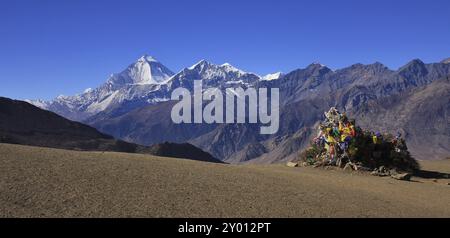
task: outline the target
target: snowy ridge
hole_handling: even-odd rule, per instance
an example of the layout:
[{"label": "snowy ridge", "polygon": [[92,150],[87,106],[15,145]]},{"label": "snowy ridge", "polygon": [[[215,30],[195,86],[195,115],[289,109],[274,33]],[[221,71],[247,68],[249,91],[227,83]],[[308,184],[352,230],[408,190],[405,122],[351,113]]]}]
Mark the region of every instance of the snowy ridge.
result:
[{"label": "snowy ridge", "polygon": [[264,80],[268,81],[280,79],[283,75],[283,73],[281,72],[275,72],[277,73],[268,74],[262,77],[261,80]]},{"label": "snowy ridge", "polygon": [[186,68],[175,74],[152,56],[144,55],[127,67],[124,71],[111,75],[104,84],[94,89],[88,88],[82,93],[72,96],[59,96],[53,100],[49,101],[37,100],[26,100],[30,103],[41,108],[52,111],[72,120],[83,121],[99,113],[117,109],[123,112],[129,111],[139,106],[167,101],[170,99],[171,91],[180,86],[192,90],[193,80],[203,80],[205,88],[210,87],[225,87],[231,85],[237,87],[239,86],[246,87],[262,79],[261,77],[252,73],[248,73],[237,68],[228,63],[220,65],[213,64],[203,59],[190,67]]}]

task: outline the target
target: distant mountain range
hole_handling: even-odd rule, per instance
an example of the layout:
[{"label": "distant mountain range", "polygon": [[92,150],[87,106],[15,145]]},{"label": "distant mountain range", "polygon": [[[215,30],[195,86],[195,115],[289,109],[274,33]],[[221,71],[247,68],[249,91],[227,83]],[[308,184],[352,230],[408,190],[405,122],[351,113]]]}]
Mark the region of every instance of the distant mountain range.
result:
[{"label": "distant mountain range", "polygon": [[239,85],[248,85],[260,80],[273,80],[281,76],[281,73],[272,74],[267,76],[261,77],[255,74],[243,72],[229,64],[215,65],[203,60],[188,68],[183,69],[180,73],[175,74],[151,56],[144,55],[120,73],[111,75],[109,79],[100,87],[93,89],[88,89],[83,93],[73,96],[59,96],[53,100],[49,101],[35,100],[26,100],[29,102],[41,108],[55,112],[71,120],[82,121],[88,120],[92,121],[103,115],[112,115],[117,116],[143,106],[155,104],[169,100],[172,91],[176,88],[181,86],[189,89],[193,89],[193,80],[202,79],[205,87],[213,87]]},{"label": "distant mountain range", "polygon": [[[51,101],[28,101],[39,107],[50,110],[70,119],[81,121],[93,126],[101,131],[127,141],[144,145],[157,144],[165,141],[178,142],[190,142],[224,161],[230,162],[269,163],[288,160],[298,155],[299,151],[307,146],[313,134],[315,124],[323,118],[323,112],[333,106],[356,118],[357,122],[369,129],[391,132],[402,131],[413,155],[420,159],[437,159],[450,155],[450,97],[449,86],[450,64],[448,59],[438,63],[426,64],[417,59],[396,70],[391,70],[379,62],[367,65],[357,64],[341,69],[333,70],[319,63],[314,63],[303,69],[295,70],[287,74],[277,73],[265,76],[261,76],[238,69],[229,64],[216,65],[203,60],[175,74],[151,56],[145,55],[120,73],[112,75],[105,84],[75,96],[61,96]],[[260,135],[258,124],[174,124],[169,117],[173,102],[169,100],[172,90],[181,86],[193,91],[193,80],[203,80],[203,88],[216,87],[222,89],[229,87],[275,87],[280,89],[280,129],[276,135]]]}]

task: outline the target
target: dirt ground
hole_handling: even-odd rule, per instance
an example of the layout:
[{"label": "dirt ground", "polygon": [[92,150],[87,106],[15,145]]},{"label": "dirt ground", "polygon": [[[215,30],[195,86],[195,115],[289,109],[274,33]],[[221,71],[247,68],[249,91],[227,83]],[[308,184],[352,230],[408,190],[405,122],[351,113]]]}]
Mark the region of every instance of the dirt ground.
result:
[{"label": "dirt ground", "polygon": [[229,165],[132,154],[108,152],[82,152],[25,146],[0,144],[0,217],[450,217],[450,180],[447,176],[450,172],[450,160],[420,162],[425,172],[418,177],[413,177],[411,182],[341,171],[309,168],[291,168],[284,165]]}]

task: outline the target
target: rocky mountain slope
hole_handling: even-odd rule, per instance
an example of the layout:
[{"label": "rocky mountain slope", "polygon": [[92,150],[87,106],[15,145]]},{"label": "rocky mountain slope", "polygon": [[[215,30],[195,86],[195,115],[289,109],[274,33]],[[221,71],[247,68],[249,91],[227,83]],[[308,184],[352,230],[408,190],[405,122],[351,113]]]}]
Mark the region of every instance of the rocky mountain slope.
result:
[{"label": "rocky mountain slope", "polygon": [[[286,98],[284,105],[281,110],[280,132],[271,139],[250,143],[252,148],[245,149],[227,157],[229,162],[272,162],[289,160],[298,155],[298,150],[303,149],[311,138],[311,129],[317,121],[323,119],[323,113],[333,105],[355,117],[364,127],[375,130],[394,133],[398,130],[403,131],[412,153],[417,159],[425,159],[442,158],[446,154],[450,154],[448,134],[444,135],[441,131],[450,131],[450,125],[448,121],[448,99],[450,94],[443,89],[448,85],[448,81],[439,81],[450,74],[449,64],[438,63],[432,64],[425,64],[419,60],[414,60],[397,70],[391,70],[378,63],[367,65],[358,64],[339,70],[333,71],[321,65],[312,65],[304,69],[298,70],[286,75],[284,79],[268,86],[280,88],[282,98]],[[394,101],[383,109],[391,116],[373,113],[377,116],[366,115],[370,109],[378,104],[396,97],[406,97],[402,100]],[[428,125],[420,129],[413,126],[417,120],[428,121]],[[197,146],[214,147],[214,143],[203,140]],[[414,95],[421,92],[422,101],[412,101],[415,97],[403,95]],[[254,153],[253,147],[265,148],[266,153]],[[438,91],[433,85],[426,87],[437,80],[442,90]],[[429,105],[426,110],[419,111],[418,103]],[[401,108],[408,111],[407,116],[402,116],[401,112],[394,108]],[[426,120],[430,117],[442,118],[440,120]],[[440,133],[430,128],[440,128]],[[439,143],[429,143],[429,141],[442,141]],[[399,124],[400,116],[403,122]]]},{"label": "rocky mountain slope", "polygon": [[393,133],[399,131],[404,134],[410,150],[417,158],[442,159],[449,155],[450,135],[450,78],[446,77],[435,81],[425,86],[403,93],[384,98],[380,100],[370,102],[353,112],[359,119],[359,123],[363,126],[375,130]]},{"label": "rocky mountain slope", "polygon": [[[439,134],[429,128],[439,128],[445,131],[450,131],[449,126],[440,120],[430,120],[425,130],[417,130],[410,126],[417,120],[423,120],[434,115],[441,118],[448,117],[448,92],[440,90],[440,97],[433,98],[436,90],[434,82],[447,77],[450,73],[450,64],[445,60],[439,63],[427,64],[417,59],[396,70],[390,69],[378,62],[370,65],[357,64],[341,69],[333,70],[319,63],[314,63],[303,69],[295,70],[285,75],[263,77],[237,69],[229,64],[216,65],[203,60],[192,66],[184,69],[160,84],[147,84],[148,87],[155,87],[154,91],[143,89],[142,96],[112,103],[106,108],[95,114],[85,118],[85,122],[97,128],[101,131],[132,142],[147,145],[165,141],[180,142],[189,142],[209,152],[215,157],[228,162],[268,163],[289,160],[308,144],[314,124],[323,118],[323,112],[334,106],[354,116],[359,121],[369,128],[391,131],[395,129],[404,131],[414,156],[420,159],[436,158],[450,153],[447,133]],[[192,91],[195,79],[202,79],[204,88],[215,87],[222,89],[229,87],[255,87],[280,88],[280,130],[274,135],[259,135],[259,124],[173,124],[170,118],[170,112],[174,102],[167,101],[172,90],[180,86]],[[432,105],[442,105],[435,107],[427,107],[426,116],[417,109],[421,101],[417,99],[416,93],[421,93],[423,102]],[[372,122],[369,116],[371,106],[375,110],[382,110],[389,113],[389,117],[377,112]],[[135,88],[141,85],[127,84],[125,88]],[[426,141],[444,141],[441,143],[426,144]],[[444,79],[440,84],[448,84]],[[407,110],[405,116],[401,110]],[[434,148],[439,148],[436,154]]]}]

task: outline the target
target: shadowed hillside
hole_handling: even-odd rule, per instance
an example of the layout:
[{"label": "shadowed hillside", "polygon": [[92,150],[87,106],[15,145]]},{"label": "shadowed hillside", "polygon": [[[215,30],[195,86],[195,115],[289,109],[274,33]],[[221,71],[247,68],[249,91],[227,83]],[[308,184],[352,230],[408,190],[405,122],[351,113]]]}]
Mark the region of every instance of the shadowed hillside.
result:
[{"label": "shadowed hillside", "polygon": [[0,142],[18,144],[58,148],[81,150],[115,151],[122,152],[136,152],[144,148],[137,145],[125,142],[120,140],[116,140],[111,136],[101,133],[94,128],[80,123],[68,120],[52,112],[46,111],[25,102],[6,98],[0,98]]},{"label": "shadowed hillside", "polygon": [[159,156],[168,157],[179,158],[183,158],[201,161],[208,162],[223,163],[223,162],[215,158],[209,154],[198,148],[188,143],[179,144],[166,142],[165,143],[157,144],[151,146],[148,150],[150,154]]},{"label": "shadowed hillside", "polygon": [[55,148],[90,151],[109,151],[152,154],[164,156],[221,163],[223,163],[216,159],[209,154],[189,144],[167,144],[155,145],[151,148],[115,139],[111,136],[101,133],[94,128],[83,124],[66,119],[52,112],[41,109],[26,102],[0,97],[0,143],[19,144]]}]

